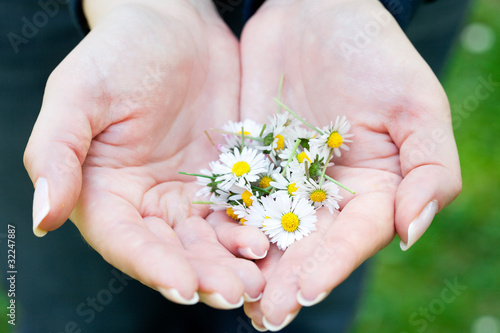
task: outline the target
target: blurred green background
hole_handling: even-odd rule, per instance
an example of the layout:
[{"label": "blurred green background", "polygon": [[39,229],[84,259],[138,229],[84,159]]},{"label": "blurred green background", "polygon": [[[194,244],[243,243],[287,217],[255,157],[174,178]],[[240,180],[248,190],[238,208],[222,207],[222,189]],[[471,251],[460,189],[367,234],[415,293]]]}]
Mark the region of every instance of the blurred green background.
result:
[{"label": "blurred green background", "polygon": [[[443,78],[443,84],[450,101],[455,135],[460,156],[463,180],[463,191],[452,204],[437,215],[431,227],[417,244],[405,253],[399,249],[399,238],[374,257],[370,279],[352,333],[379,332],[415,333],[451,332],[500,333],[500,113],[500,0],[480,0],[473,3],[473,7]],[[481,83],[480,78],[487,80],[490,75],[497,84],[487,97],[480,96],[483,100],[476,97],[476,89]],[[449,283],[454,284],[456,280],[462,289],[456,290],[455,294],[445,291]],[[480,93],[486,93],[482,87]]]},{"label": "blurred green background", "polygon": [[[374,257],[366,290],[352,333],[379,332],[414,333],[451,332],[500,333],[500,203],[500,123],[498,111],[500,107],[500,82],[487,97],[477,98],[474,91],[481,84],[480,77],[487,81],[490,75],[495,83],[500,81],[500,2],[496,0],[479,0],[474,2],[473,9],[449,64],[443,82],[451,104],[455,134],[460,155],[463,178],[463,190],[460,196],[448,207],[437,215],[431,227],[419,242],[407,252],[400,251],[398,239]],[[0,316],[4,319],[7,304],[4,291],[0,295]],[[4,320],[0,320],[0,332],[9,332],[10,328]],[[448,286],[459,284],[454,290]]]}]

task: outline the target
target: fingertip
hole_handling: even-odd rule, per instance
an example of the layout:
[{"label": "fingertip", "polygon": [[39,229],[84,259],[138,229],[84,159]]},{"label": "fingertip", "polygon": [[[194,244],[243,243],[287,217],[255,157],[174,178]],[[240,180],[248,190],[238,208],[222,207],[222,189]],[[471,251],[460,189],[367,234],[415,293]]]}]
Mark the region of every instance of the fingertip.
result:
[{"label": "fingertip", "polygon": [[432,200],[426,205],[420,213],[409,225],[406,233],[406,239],[404,238],[405,234],[400,235],[401,240],[400,245],[401,250],[405,251],[407,250],[418,241],[425,232],[428,229],[432,222],[439,209],[437,200]]},{"label": "fingertip", "polygon": [[302,290],[297,291],[297,300],[299,304],[305,307],[310,307],[319,303],[325,299],[328,294],[326,291],[324,292],[319,293],[316,297],[312,298],[305,298],[303,295]]},{"label": "fingertip", "polygon": [[276,332],[281,330],[290,324],[295,318],[298,314],[300,310],[297,311],[286,316],[284,321],[280,324],[274,324],[269,321],[265,316],[261,319],[266,329],[270,330],[268,331]]},{"label": "fingertip", "polygon": [[257,260],[265,258],[267,255],[268,251],[266,250],[260,255],[254,253],[250,247],[245,247],[241,248],[241,246],[238,250],[239,254],[243,257],[244,257],[248,259]]},{"label": "fingertip", "polygon": [[214,213],[207,218],[207,221],[213,226],[219,241],[224,247],[234,255],[253,260],[263,259],[267,255],[270,245],[268,238],[261,230],[253,226],[245,226],[237,224],[227,219],[227,216],[221,216],[220,214]]},{"label": "fingertip", "polygon": [[196,291],[194,292],[192,297],[190,298],[186,298],[180,294],[178,290],[174,288],[164,288],[158,287],[158,291],[166,298],[173,302],[183,305],[193,305],[199,302],[199,295]]},{"label": "fingertip", "polygon": [[460,173],[454,172],[454,168],[448,168],[442,165],[428,164],[419,166],[409,172],[404,178],[399,186],[396,194],[395,221],[395,228],[401,240],[400,245],[401,250],[406,251],[417,242],[429,227],[438,211],[452,202],[460,193],[462,184],[461,180]]},{"label": "fingertip", "polygon": [[258,325],[252,318],[251,323],[254,329],[258,331],[259,332],[266,332],[269,330],[263,326]]},{"label": "fingertip", "polygon": [[239,300],[235,303],[231,303],[224,298],[220,293],[216,292],[211,293],[199,292],[200,301],[214,308],[224,310],[235,309],[241,307],[244,303],[244,296],[241,296]]},{"label": "fingertip", "polygon": [[[56,184],[47,177],[39,177],[35,183],[34,190],[32,212],[33,232],[36,237],[44,237],[48,232],[56,229],[63,225],[68,218],[77,200],[77,193],[64,194],[69,191],[67,187],[62,188],[58,188],[59,180]],[[72,188],[72,191],[79,191],[79,189]]]},{"label": "fingertip", "polygon": [[49,187],[48,183],[47,178],[39,177],[35,184],[35,189],[33,201],[33,233],[38,237],[42,237],[46,235],[47,231],[40,228],[40,225],[50,212],[50,202]]},{"label": "fingertip", "polygon": [[246,303],[253,303],[259,301],[262,297],[263,293],[262,292],[256,297],[252,297],[246,292],[244,292],[244,299]]},{"label": "fingertip", "polygon": [[238,253],[242,256],[249,259],[256,260],[262,259],[266,257],[269,249],[270,245],[269,241],[267,237],[262,231],[255,227],[249,226],[236,226],[236,230],[237,234],[234,240]]},{"label": "fingertip", "polygon": [[34,235],[40,238],[45,236],[48,232],[39,228],[33,228],[33,231]]}]

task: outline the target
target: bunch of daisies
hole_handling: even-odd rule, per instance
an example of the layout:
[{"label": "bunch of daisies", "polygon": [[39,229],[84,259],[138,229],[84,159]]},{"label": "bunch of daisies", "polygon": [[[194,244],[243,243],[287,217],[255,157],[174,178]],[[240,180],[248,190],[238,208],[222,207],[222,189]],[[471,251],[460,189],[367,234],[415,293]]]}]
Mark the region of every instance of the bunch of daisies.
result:
[{"label": "bunch of daisies", "polygon": [[223,134],[226,143],[217,146],[220,152],[219,160],[211,162],[208,169],[201,170],[199,174],[188,174],[198,176],[197,183],[203,186],[196,196],[209,197],[208,201],[196,201],[195,203],[210,204],[212,210],[224,210],[228,216],[246,226],[254,226],[260,228],[279,249],[284,250],[293,243],[314,231],[317,219],[316,210],[325,206],[332,212],[340,207],[338,203],[342,198],[339,194],[339,187],[355,193],[325,174],[326,168],[332,165],[331,158],[335,155],[341,157],[341,149],[348,150],[346,143],[351,142],[350,125],[345,117],[337,117],[336,121],[329,126],[319,129],[308,123],[279,101],[275,100],[287,111],[275,114],[270,118],[268,124],[260,124],[249,119],[239,122],[229,121],[219,132]]}]

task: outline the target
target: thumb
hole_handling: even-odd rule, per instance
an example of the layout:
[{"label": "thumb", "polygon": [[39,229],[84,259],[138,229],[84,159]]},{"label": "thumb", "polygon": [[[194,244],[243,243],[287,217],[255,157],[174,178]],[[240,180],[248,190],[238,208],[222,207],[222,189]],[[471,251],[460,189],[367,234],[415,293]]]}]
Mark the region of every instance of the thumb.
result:
[{"label": "thumb", "polygon": [[76,203],[80,193],[82,182],[82,166],[88,151],[93,136],[91,122],[92,117],[82,107],[85,103],[78,102],[84,100],[80,88],[71,78],[71,73],[60,66],[51,75],[47,83],[41,110],[30,137],[24,155],[24,165],[31,179],[35,185],[35,190],[33,202],[33,231],[36,236],[43,237],[47,232],[58,228],[67,220]]},{"label": "thumb", "polygon": [[395,223],[396,230],[401,239],[401,249],[405,251],[409,248],[420,238],[430,225],[436,213],[454,200],[461,190],[461,177],[459,159],[456,145],[449,116],[449,106],[446,99],[440,106],[428,109],[418,114],[414,113],[397,124],[400,137],[400,159],[403,178],[396,192]]}]

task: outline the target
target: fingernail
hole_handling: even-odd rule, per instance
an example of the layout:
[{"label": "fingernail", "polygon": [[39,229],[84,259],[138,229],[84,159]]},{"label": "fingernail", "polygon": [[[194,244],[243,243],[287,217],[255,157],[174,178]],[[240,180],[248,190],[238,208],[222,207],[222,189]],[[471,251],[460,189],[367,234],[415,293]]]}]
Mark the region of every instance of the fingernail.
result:
[{"label": "fingernail", "polygon": [[188,300],[189,299],[186,299],[181,295],[177,289],[173,288],[166,289],[162,288],[158,288],[158,290],[163,296],[172,301],[179,304],[186,305],[193,305],[199,302],[199,296],[197,292],[194,292],[194,294],[192,298]]},{"label": "fingernail", "polygon": [[35,189],[33,203],[33,230],[34,234],[38,237],[42,237],[46,235],[47,231],[40,229],[39,225],[48,214],[50,210],[49,189],[47,179],[40,177],[35,184]]},{"label": "fingernail", "polygon": [[246,302],[255,302],[261,299],[261,298],[263,294],[261,292],[256,298],[252,298],[250,295],[245,292],[244,291],[244,295],[243,295],[245,303]]},{"label": "fingernail", "polygon": [[262,319],[264,325],[266,329],[267,329],[274,332],[282,329],[288,325],[297,315],[299,311],[296,312],[291,314],[288,314],[284,321],[279,325],[275,325],[270,323],[266,318],[265,315]]},{"label": "fingernail", "polygon": [[238,308],[242,306],[244,302],[244,298],[242,295],[239,301],[235,304],[232,304],[227,301],[221,294],[217,293],[205,293],[199,292],[200,301],[214,308],[221,309],[234,309]]},{"label": "fingernail", "polygon": [[252,320],[251,321],[252,325],[254,328],[256,330],[260,332],[264,332],[269,331],[264,327],[262,327],[257,324]]},{"label": "fingernail", "polygon": [[418,217],[413,220],[410,224],[408,230],[408,239],[407,243],[401,240],[400,245],[401,249],[404,251],[408,250],[424,233],[427,230],[431,223],[438,210],[438,204],[435,199],[427,204]]},{"label": "fingernail", "polygon": [[308,300],[303,297],[301,293],[301,290],[299,290],[297,294],[297,300],[299,304],[305,307],[309,307],[317,304],[323,300],[324,300],[327,295],[327,292],[323,292],[318,295],[314,300]]},{"label": "fingernail", "polygon": [[239,248],[238,250],[241,256],[245,257],[249,259],[262,259],[267,256],[267,251],[262,255],[260,256],[256,255],[251,249],[250,247],[246,247],[242,248]]}]

